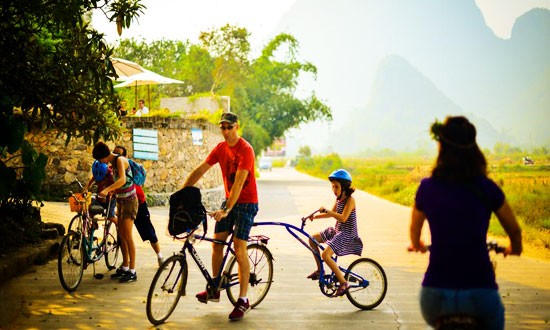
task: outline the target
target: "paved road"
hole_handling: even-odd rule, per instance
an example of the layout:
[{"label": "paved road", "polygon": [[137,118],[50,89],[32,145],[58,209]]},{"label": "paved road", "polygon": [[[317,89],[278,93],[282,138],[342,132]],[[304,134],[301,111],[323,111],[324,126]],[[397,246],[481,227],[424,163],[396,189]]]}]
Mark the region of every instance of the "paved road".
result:
[{"label": "paved road", "polygon": [[[264,302],[239,322],[229,322],[226,318],[232,307],[224,296],[219,303],[199,304],[192,293],[204,290],[204,283],[195,265],[190,265],[189,296],[181,298],[176,310],[167,323],[155,328],[164,329],[218,329],[235,328],[258,329],[287,329],[291,328],[310,329],[324,328],[331,329],[427,329],[419,313],[417,297],[423,272],[427,263],[427,256],[405,253],[408,242],[407,233],[410,210],[357,190],[356,195],[360,234],[365,244],[363,255],[379,261],[385,269],[389,280],[388,293],[383,303],[373,311],[359,311],[345,298],[330,299],[322,296],[316,283],[305,278],[315,267],[311,255],[282,228],[262,226],[253,231],[272,237],[268,245],[275,258],[274,284]],[[57,275],[56,262],[51,262],[9,282],[0,289],[0,308],[23,309],[19,316],[10,327],[14,329],[145,329],[152,328],[145,316],[145,297],[156,266],[155,256],[148,244],[139,242],[138,247],[138,281],[130,284],[120,284],[109,279],[93,280],[91,267],[85,272],[83,282],[75,293],[69,295],[61,288]],[[550,329],[550,262],[521,257],[504,259],[497,256],[497,276],[507,313],[507,329]],[[274,172],[263,172],[259,181],[260,209],[256,221],[278,220],[298,224],[300,217],[321,206],[332,206],[334,199],[328,182],[303,175],[289,169],[274,169]],[[153,221],[160,236],[162,250],[167,256],[181,247],[181,243],[174,241],[165,234],[167,209],[153,208]],[[42,213],[44,218],[59,222],[67,221],[71,218],[64,203],[49,203]],[[331,219],[308,224],[307,231],[314,232],[333,224]],[[207,243],[197,245],[200,256],[208,265],[211,248]],[[107,272],[103,263],[97,266],[97,272]],[[341,259],[344,264],[349,263],[354,257]]]}]

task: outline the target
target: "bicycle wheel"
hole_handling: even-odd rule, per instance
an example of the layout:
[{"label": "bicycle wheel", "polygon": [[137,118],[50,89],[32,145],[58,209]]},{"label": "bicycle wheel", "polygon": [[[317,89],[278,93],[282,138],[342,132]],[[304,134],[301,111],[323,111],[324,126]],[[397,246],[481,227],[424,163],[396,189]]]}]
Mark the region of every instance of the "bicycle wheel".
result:
[{"label": "bicycle wheel", "polygon": [[118,236],[116,224],[106,219],[106,236],[104,237],[104,241],[106,245],[105,250],[105,260],[107,268],[110,270],[117,268],[122,264],[122,254],[120,250],[120,245],[117,240]]},{"label": "bicycle wheel", "polygon": [[152,324],[157,325],[163,323],[172,314],[183,292],[184,294],[188,273],[187,263],[182,255],[174,255],[166,260],[158,269],[153,279],[147,296],[146,311],[148,319]]},{"label": "bicycle wheel", "polygon": [[357,307],[364,310],[369,310],[374,308],[382,302],[386,294],[387,288],[387,277],[382,267],[374,260],[367,258],[363,258],[356,260],[351,264],[346,272],[345,277],[346,281],[350,284],[350,289],[346,290],[346,294],[351,303]]},{"label": "bicycle wheel", "polygon": [[[247,246],[247,251],[249,259],[250,269],[250,278],[247,293],[251,308],[254,308],[262,302],[269,290],[272,282],[273,274],[273,259],[271,253],[265,246],[257,244],[252,244]],[[226,275],[228,278],[227,294],[231,303],[235,305],[238,298],[240,288],[238,274],[238,264],[234,255],[230,261]]]},{"label": "bicycle wheel", "polygon": [[75,215],[71,220],[68,227],[67,232],[71,231],[71,230],[75,232],[80,232],[80,231],[82,227],[82,219],[80,214],[79,213]]},{"label": "bicycle wheel", "polygon": [[84,247],[82,244],[82,239],[81,234],[71,231],[63,239],[61,243],[58,258],[58,272],[61,284],[66,291],[71,292],[77,289],[82,279],[84,267],[85,259]]}]

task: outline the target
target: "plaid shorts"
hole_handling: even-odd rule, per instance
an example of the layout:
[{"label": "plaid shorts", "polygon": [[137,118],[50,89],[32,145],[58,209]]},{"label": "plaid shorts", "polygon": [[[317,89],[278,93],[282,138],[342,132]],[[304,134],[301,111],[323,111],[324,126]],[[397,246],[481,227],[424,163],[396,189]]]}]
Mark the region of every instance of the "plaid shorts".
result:
[{"label": "plaid shorts", "polygon": [[254,218],[258,211],[258,203],[236,203],[226,218],[224,218],[217,222],[215,228],[215,233],[225,232],[234,233],[236,237],[247,242],[251,228],[254,222]]}]

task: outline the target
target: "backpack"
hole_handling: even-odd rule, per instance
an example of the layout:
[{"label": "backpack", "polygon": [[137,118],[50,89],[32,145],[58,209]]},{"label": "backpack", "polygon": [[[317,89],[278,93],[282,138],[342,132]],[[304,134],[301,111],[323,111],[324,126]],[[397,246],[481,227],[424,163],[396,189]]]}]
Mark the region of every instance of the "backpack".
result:
[{"label": "backpack", "polygon": [[[128,160],[129,164],[130,171],[132,175],[130,177],[135,185],[143,186],[144,183],[146,178],[146,172],[143,166],[129,158],[125,158]],[[119,156],[115,157],[118,159]],[[116,164],[116,159],[115,162]]]},{"label": "backpack", "polygon": [[169,234],[175,237],[176,236],[194,229],[203,221],[204,233],[206,234],[207,230],[206,211],[202,203],[200,189],[192,186],[188,186],[183,188],[170,196],[169,205],[169,219],[168,228]]}]

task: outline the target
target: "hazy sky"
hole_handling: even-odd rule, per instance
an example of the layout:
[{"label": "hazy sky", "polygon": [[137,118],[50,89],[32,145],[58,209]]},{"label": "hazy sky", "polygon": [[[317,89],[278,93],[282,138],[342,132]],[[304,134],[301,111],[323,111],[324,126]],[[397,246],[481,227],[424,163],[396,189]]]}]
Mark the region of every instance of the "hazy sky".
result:
[{"label": "hazy sky", "polygon": [[[199,32],[219,27],[228,23],[245,27],[251,32],[251,46],[256,50],[261,49],[267,41],[280,18],[292,5],[296,0],[200,0],[144,0],[143,3],[147,8],[138,22],[133,22],[131,28],[123,31],[122,38],[144,38],[148,40],[162,39],[160,38],[197,41]],[[474,0],[483,13],[487,25],[501,38],[509,38],[515,19],[534,7],[550,8],[550,0]],[[108,42],[113,43],[120,39],[116,31],[116,25],[108,22],[103,13],[97,10],[93,17],[93,24],[96,29],[105,34]]]}]

